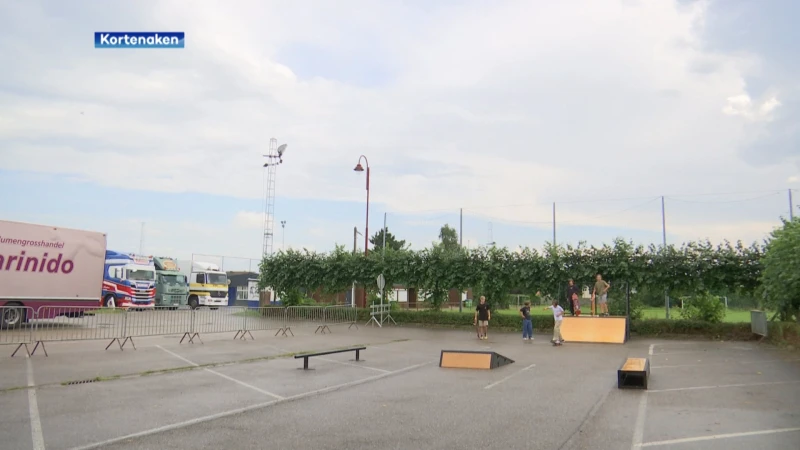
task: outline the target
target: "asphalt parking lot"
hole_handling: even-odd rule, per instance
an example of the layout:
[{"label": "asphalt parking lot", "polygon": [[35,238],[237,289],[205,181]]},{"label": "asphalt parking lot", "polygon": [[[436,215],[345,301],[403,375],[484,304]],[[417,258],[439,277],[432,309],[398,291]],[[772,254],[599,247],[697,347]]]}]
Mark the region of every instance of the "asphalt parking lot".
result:
[{"label": "asphalt parking lot", "polygon": [[[443,449],[460,448],[545,449],[613,449],[650,447],[660,449],[800,449],[800,355],[756,343],[633,340],[624,345],[571,344],[553,348],[547,335],[537,335],[534,343],[524,343],[518,334],[492,333],[488,341],[478,341],[473,332],[396,327],[372,328],[361,325],[359,330],[332,326],[332,334],[316,335],[310,330],[295,331],[295,337],[275,337],[272,332],[254,332],[254,340],[235,340],[227,333],[201,335],[204,344],[179,344],[180,335],[136,339],[137,350],[107,346],[105,340],[46,344],[49,355],[9,357],[14,347],[0,346],[0,448],[12,450],[187,448]],[[438,368],[441,349],[491,350],[513,359],[516,363],[489,371]],[[618,390],[615,372],[627,357],[651,358],[650,390]],[[309,372],[290,354],[354,346],[367,346],[357,363],[352,352],[311,358]]]}]

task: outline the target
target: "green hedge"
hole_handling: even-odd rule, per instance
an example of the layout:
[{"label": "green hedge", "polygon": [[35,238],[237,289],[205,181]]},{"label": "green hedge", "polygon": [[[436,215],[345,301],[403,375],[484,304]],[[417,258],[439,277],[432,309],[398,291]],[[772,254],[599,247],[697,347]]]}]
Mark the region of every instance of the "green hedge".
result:
[{"label": "green hedge", "polygon": [[631,333],[639,336],[658,337],[685,336],[699,336],[725,340],[748,340],[753,339],[750,323],[714,323],[692,320],[678,319],[645,319],[633,321],[631,325]]},{"label": "green hedge", "polygon": [[[631,332],[633,336],[648,337],[698,337],[722,340],[753,340],[758,338],[752,334],[750,323],[712,323],[679,319],[644,319],[631,321]],[[472,311],[463,313],[432,311],[395,311],[390,312],[397,325],[412,325],[449,328],[472,327],[474,315]],[[774,344],[800,349],[800,325],[792,322],[770,322],[768,341]],[[521,318],[503,314],[497,314],[492,317],[490,329],[521,332],[522,328]],[[532,316],[534,329],[541,331],[551,331],[554,324],[553,316]],[[369,309],[358,309],[358,323],[362,324],[369,320]]]},{"label": "green hedge", "polygon": [[768,322],[769,330],[768,341],[774,344],[788,347],[791,349],[800,349],[800,324],[793,322]]},{"label": "green hedge", "polygon": [[[434,311],[414,311],[392,310],[391,315],[397,324],[408,324],[445,327],[473,327],[474,312],[465,312],[461,313]],[[511,331],[522,331],[521,318],[505,314],[493,314],[490,323],[490,328]],[[552,330],[554,323],[553,316],[532,316],[534,330]],[[359,309],[359,323],[363,323],[369,320],[369,309]]]}]

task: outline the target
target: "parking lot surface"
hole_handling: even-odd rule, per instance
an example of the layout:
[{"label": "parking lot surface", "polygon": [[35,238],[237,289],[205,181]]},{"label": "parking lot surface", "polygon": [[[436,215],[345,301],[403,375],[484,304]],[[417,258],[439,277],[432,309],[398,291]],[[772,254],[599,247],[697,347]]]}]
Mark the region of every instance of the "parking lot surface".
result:
[{"label": "parking lot surface", "polygon": [[[633,340],[624,345],[574,344],[552,347],[544,334],[529,344],[516,334],[491,333],[488,341],[477,340],[473,332],[387,326],[380,328],[332,327],[331,333],[315,334],[309,329],[296,331],[293,337],[275,337],[272,332],[252,332],[254,339],[232,339],[233,334],[201,334],[202,342],[179,344],[180,334],[136,339],[136,349],[109,347],[101,341],[47,343],[48,358],[38,352],[29,359],[22,351],[12,358],[10,346],[0,347],[0,448],[7,449],[277,448],[296,449],[439,449],[466,448],[547,449],[800,449],[800,356],[762,344],[735,342]],[[446,369],[437,367],[442,349],[495,351],[516,361],[493,370]],[[627,357],[647,357],[651,366],[649,390],[617,390],[617,370]],[[356,362],[352,352],[313,357],[306,372],[294,354],[358,346],[367,346]]]}]

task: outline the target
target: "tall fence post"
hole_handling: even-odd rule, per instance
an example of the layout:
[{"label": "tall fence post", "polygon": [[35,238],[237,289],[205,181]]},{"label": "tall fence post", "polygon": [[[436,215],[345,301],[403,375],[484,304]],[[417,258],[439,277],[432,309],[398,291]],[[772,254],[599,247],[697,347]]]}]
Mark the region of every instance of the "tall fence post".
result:
[{"label": "tall fence post", "polygon": [[626,296],[626,341],[630,339],[630,321],[631,323],[630,308],[631,294],[630,289],[629,282],[626,282],[625,292]]}]

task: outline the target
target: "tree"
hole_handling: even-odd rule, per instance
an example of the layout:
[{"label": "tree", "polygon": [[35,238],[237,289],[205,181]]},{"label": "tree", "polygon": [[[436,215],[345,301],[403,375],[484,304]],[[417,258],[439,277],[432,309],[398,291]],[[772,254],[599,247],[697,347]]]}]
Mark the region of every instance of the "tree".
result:
[{"label": "tree", "polygon": [[800,218],[795,218],[791,221],[783,220],[783,226],[773,231],[761,261],[762,267],[761,282],[766,295],[767,306],[773,308],[779,312],[781,320],[786,321],[791,320],[792,315],[796,315],[798,320],[800,320],[800,271]]},{"label": "tree", "polygon": [[440,245],[443,251],[448,252],[446,253],[454,252],[460,249],[458,235],[457,231],[453,228],[448,225],[450,224],[446,224],[441,227],[439,237],[440,243],[437,245]]},{"label": "tree", "polygon": [[[406,249],[406,240],[398,240],[386,227],[386,235],[385,240],[387,249],[391,251],[401,251]],[[377,232],[370,238],[370,242],[373,246],[373,251],[377,252],[381,252],[383,248],[384,238],[384,228]]]}]

